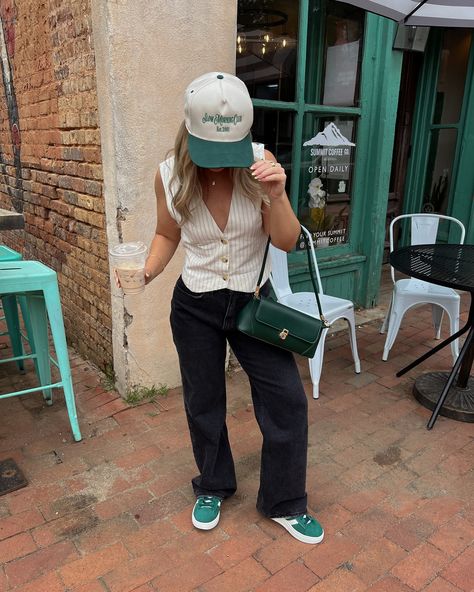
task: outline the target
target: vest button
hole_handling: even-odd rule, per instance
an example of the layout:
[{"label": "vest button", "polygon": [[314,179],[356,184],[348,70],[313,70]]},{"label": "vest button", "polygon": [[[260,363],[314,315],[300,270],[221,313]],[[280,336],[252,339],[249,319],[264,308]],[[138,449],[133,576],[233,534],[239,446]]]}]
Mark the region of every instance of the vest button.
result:
[{"label": "vest button", "polygon": [[225,263],[229,262],[228,261],[228,258],[224,256],[222,258],[221,256],[221,261]]},{"label": "vest button", "polygon": [[229,244],[228,243],[228,240],[226,239],[221,239],[221,243],[225,245]]},{"label": "vest button", "polygon": [[226,274],[222,276],[222,278],[224,281],[228,281],[229,280],[229,276]]}]

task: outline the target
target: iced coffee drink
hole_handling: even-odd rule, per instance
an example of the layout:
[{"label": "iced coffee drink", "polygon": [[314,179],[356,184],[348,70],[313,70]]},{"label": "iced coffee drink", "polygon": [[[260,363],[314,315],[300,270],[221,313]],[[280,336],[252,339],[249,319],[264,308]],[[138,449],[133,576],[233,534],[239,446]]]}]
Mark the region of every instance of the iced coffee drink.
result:
[{"label": "iced coffee drink", "polygon": [[124,294],[136,294],[142,292],[145,287],[145,265],[147,250],[146,246],[141,242],[130,242],[117,245],[109,250],[112,266],[117,276]]}]

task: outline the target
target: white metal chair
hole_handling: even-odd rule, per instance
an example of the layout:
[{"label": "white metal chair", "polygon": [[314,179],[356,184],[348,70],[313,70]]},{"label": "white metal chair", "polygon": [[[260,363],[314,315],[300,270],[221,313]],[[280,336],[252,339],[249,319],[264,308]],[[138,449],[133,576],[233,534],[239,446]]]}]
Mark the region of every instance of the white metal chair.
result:
[{"label": "white metal chair", "polygon": [[[270,244],[270,252],[272,268],[270,280],[278,302],[300,311],[319,317],[315,296],[313,292],[299,292],[293,293],[289,283],[287,253]],[[347,320],[350,330],[349,335],[356,373],[360,373],[360,360],[358,355],[355,328],[355,319],[353,302],[345,299],[324,294],[316,258],[313,241],[310,233],[306,228],[301,227],[307,237],[310,248],[310,253],[313,264],[322,309],[325,317],[330,324],[338,319],[343,318]],[[319,383],[322,367],[325,341],[328,329],[322,332],[320,342],[313,358],[309,359],[310,374],[313,386],[313,398],[319,398]]]},{"label": "white metal chair", "polygon": [[[444,310],[448,314],[450,322],[450,335],[459,330],[459,317],[460,297],[455,290],[413,278],[395,280],[395,275],[393,267],[391,267],[391,276],[394,285],[391,302],[380,332],[384,333],[387,329],[387,334],[382,359],[386,361],[398,333],[402,319],[406,311],[414,306],[422,304],[431,304],[433,322],[435,329],[435,338],[440,339],[441,326]],[[461,235],[459,243],[463,243],[465,235],[464,225],[457,219],[452,217],[438,214],[404,214],[393,219],[389,227],[390,253],[394,248],[394,225],[402,219],[408,219],[411,223],[410,233],[412,245],[427,244],[432,244],[436,242],[440,220],[447,220],[459,226]],[[459,348],[458,340],[451,342],[453,361],[457,359]]]}]

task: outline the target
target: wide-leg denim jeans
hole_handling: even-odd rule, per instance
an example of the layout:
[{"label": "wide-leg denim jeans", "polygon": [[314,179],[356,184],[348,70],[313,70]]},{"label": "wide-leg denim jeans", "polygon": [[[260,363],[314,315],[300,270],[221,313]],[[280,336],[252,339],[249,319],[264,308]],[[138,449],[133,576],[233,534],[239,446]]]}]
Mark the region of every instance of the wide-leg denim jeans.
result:
[{"label": "wide-leg denim jeans", "polygon": [[252,294],[225,289],[197,294],[189,290],[179,277],[173,293],[171,312],[171,324],[174,342],[178,352],[183,385],[184,402],[195,459],[200,474],[192,480],[195,495],[214,495],[223,498],[231,496],[236,490],[236,478],[226,425],[225,357],[227,340],[242,367],[249,377],[255,415],[263,436],[261,455],[260,485],[256,507],[264,515],[270,517],[293,516],[305,513],[307,509],[306,482],[307,447],[307,400],[293,355],[286,351],[249,337],[235,329],[237,312],[251,299]]}]

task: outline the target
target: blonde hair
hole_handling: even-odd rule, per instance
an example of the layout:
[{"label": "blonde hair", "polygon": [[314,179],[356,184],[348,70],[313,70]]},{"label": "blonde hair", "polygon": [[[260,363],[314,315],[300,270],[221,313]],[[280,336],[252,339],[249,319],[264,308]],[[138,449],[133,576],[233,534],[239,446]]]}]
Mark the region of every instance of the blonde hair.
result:
[{"label": "blonde hair", "polygon": [[[170,182],[170,188],[173,193],[173,205],[184,222],[191,217],[190,205],[193,198],[203,199],[202,189],[199,177],[199,169],[190,158],[188,150],[188,132],[183,121],[176,136],[174,151],[175,158],[172,176]],[[234,187],[258,206],[263,202],[269,204],[269,199],[262,189],[258,181],[254,179],[249,169],[243,168],[233,168],[232,173]]]}]

